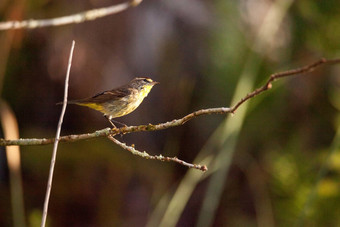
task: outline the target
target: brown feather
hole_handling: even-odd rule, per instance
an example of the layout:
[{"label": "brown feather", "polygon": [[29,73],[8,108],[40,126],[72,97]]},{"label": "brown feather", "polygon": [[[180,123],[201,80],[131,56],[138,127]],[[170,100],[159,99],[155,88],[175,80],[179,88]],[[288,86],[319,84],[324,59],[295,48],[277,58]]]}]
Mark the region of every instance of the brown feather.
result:
[{"label": "brown feather", "polygon": [[101,103],[105,102],[109,100],[117,100],[126,96],[130,94],[131,93],[131,89],[128,85],[124,85],[124,86],[114,89],[113,89],[109,91],[105,91],[97,94],[91,97],[78,100],[69,101],[70,104],[75,103]]}]

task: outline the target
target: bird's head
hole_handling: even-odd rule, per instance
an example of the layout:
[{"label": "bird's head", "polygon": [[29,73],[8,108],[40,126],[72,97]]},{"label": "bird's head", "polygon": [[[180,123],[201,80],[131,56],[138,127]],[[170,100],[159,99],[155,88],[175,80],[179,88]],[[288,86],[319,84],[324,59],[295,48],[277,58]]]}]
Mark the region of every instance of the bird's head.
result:
[{"label": "bird's head", "polygon": [[151,90],[154,85],[159,84],[159,82],[154,81],[150,78],[146,77],[136,77],[138,78],[134,78],[129,84],[132,88],[137,89],[140,93],[141,91],[141,95],[145,97],[145,96],[149,95],[148,94]]}]

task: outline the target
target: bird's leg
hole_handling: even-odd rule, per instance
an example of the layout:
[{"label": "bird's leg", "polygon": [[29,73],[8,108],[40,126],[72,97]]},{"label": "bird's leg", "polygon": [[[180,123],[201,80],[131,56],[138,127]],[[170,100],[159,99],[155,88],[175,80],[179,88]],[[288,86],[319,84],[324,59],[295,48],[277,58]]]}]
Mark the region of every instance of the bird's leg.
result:
[{"label": "bird's leg", "polygon": [[112,119],[109,121],[114,122],[121,125],[125,127],[129,127],[127,125],[118,121]]},{"label": "bird's leg", "polygon": [[114,127],[112,128],[117,128],[113,123],[111,117],[106,115],[103,116],[110,122],[110,124]]},{"label": "bird's leg", "polygon": [[108,119],[111,124],[114,128],[117,128],[113,122],[117,123],[125,127],[127,127],[127,125],[125,124],[112,119],[112,117],[105,115],[103,116]]}]

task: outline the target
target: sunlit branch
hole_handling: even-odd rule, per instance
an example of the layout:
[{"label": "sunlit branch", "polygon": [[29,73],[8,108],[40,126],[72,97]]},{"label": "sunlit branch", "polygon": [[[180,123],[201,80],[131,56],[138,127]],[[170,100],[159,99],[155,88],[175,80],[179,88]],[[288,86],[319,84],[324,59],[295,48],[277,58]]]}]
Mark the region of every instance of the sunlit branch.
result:
[{"label": "sunlit branch", "polygon": [[139,5],[143,0],[133,0],[131,1],[122,3],[115,5],[110,6],[86,11],[71,15],[60,17],[49,19],[42,19],[38,20],[32,19],[21,21],[14,21],[0,22],[0,30],[19,29],[32,29],[41,27],[54,26],[61,26],[61,25],[81,23],[85,21],[89,21],[97,19],[103,17],[121,12],[129,8],[129,7],[133,7]]}]

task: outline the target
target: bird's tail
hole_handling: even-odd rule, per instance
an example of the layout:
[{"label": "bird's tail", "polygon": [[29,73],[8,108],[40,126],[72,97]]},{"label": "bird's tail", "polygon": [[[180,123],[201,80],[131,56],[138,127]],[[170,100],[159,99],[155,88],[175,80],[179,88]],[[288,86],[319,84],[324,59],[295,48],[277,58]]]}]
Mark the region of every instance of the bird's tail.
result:
[{"label": "bird's tail", "polygon": [[[80,100],[70,100],[72,101],[68,101],[67,104],[75,104],[81,106],[85,106],[95,110],[100,111],[102,112],[104,108],[103,109],[103,105],[98,104],[90,102],[88,102]],[[64,103],[62,102],[59,102],[55,104],[60,105]]]},{"label": "bird's tail", "polygon": [[[75,100],[73,101],[67,101],[67,104],[72,104],[81,105],[81,103]],[[56,105],[62,105],[63,103],[64,102],[60,102],[56,103]]]}]

